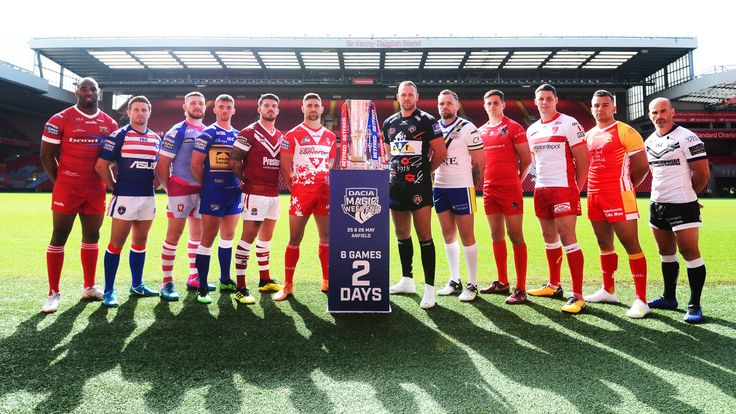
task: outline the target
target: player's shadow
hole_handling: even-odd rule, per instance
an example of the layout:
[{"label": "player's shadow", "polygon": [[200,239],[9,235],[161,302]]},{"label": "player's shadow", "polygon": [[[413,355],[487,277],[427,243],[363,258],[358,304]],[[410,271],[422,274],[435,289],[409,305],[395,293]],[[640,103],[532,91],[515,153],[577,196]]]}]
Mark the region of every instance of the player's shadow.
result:
[{"label": "player's shadow", "polygon": [[616,406],[624,401],[611,385],[627,390],[641,403],[658,412],[698,412],[694,407],[678,399],[678,390],[659,376],[629,360],[603,347],[599,347],[556,328],[557,323],[585,337],[585,324],[556,309],[557,301],[554,310],[533,302],[525,304],[552,321],[549,325],[532,324],[524,320],[505,305],[500,306],[493,304],[492,300],[475,300],[473,304],[502,334],[479,328],[469,329],[473,322],[448,308],[429,313],[440,329],[478,352],[508,379],[519,384],[556,394],[573,404],[581,412],[607,413],[616,411]]},{"label": "player's shadow", "polygon": [[[87,381],[99,375],[112,370],[119,364],[119,358],[125,342],[135,329],[136,325],[134,316],[137,303],[136,298],[130,298],[114,311],[104,307],[100,306],[89,315],[87,326],[73,337],[65,348],[63,357],[56,363],[47,368],[47,381],[42,382],[47,388],[43,390],[51,393],[34,408],[37,413],[65,413],[73,411],[78,408],[84,399],[83,391]],[[108,312],[116,312],[110,321]]]},{"label": "player's shadow", "polygon": [[[35,393],[42,391],[38,385],[56,383],[59,379],[51,374],[51,366],[57,359],[62,358],[69,350],[69,344],[60,345],[61,341],[65,339],[73,329],[74,324],[89,302],[80,301],[69,308],[54,315],[46,315],[39,313],[20,323],[14,332],[0,341],[0,363],[3,373],[0,383],[0,400],[8,394],[20,391]],[[44,328],[39,327],[50,317],[53,321]]]},{"label": "player's shadow", "polygon": [[291,303],[294,309],[311,333],[308,346],[321,359],[315,362],[322,373],[334,381],[365,384],[373,389],[383,411],[396,413],[408,413],[426,410],[424,396],[417,394],[416,388],[447,412],[485,411],[491,407],[494,412],[516,412],[513,408],[496,393],[493,386],[484,380],[480,372],[466,352],[405,310],[402,306],[418,307],[418,300],[392,300],[392,314],[365,315],[339,314],[321,317],[299,302]]}]

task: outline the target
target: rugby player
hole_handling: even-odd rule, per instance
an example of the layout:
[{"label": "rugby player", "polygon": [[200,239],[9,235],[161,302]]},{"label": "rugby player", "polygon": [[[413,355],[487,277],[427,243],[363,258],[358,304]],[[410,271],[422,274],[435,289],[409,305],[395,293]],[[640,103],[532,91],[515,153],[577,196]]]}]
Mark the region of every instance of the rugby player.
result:
[{"label": "rugby player", "polygon": [[420,307],[427,309],[435,306],[435,278],[436,254],[431,232],[431,210],[433,203],[431,172],[437,169],[445,159],[447,151],[444,142],[441,128],[433,116],[416,108],[419,97],[416,85],[410,81],[404,81],[399,84],[396,97],[401,110],[385,120],[382,127],[386,152],[391,154],[390,179],[390,209],[397,239],[402,269],[402,279],[390,288],[391,294],[411,294],[417,292],[412,272],[413,250],[411,235],[412,220],[419,240],[425,283],[423,298],[420,302]]},{"label": "rugby player", "polygon": [[[104,258],[105,284],[103,299],[103,306],[115,307],[119,304],[114,286],[122,249],[130,233],[132,233],[129,260],[132,281],[129,294],[143,297],[158,296],[160,292],[147,288],[142,279],[145,260],[147,239],[155,214],[156,207],[154,193],[154,171],[161,143],[161,138],[148,128],[148,123],[151,113],[151,102],[144,96],[135,96],[128,101],[127,114],[131,122],[110,135],[105,142],[95,166],[95,171],[113,192],[108,213],[112,219],[110,239]],[[110,167],[114,163],[117,167],[117,173],[114,177]]]},{"label": "rugby player", "polygon": [[278,192],[278,184],[280,168],[280,151],[283,138],[281,131],[275,128],[275,122],[279,112],[279,97],[268,92],[260,96],[258,103],[259,120],[241,130],[231,151],[230,166],[240,181],[244,199],[242,216],[243,224],[242,234],[235,253],[237,288],[235,300],[243,304],[254,304],[255,300],[246,287],[246,273],[247,265],[254,241],[259,273],[258,291],[263,292],[275,292],[284,288],[270,277],[270,244],[276,223],[280,215],[280,206]]},{"label": "rugby player", "polygon": [[324,110],[320,96],[315,93],[307,93],[303,99],[302,111],[304,115],[304,121],[286,133],[282,141],[280,167],[281,174],[291,192],[289,216],[289,242],[286,248],[284,257],[285,273],[285,283],[282,289],[275,293],[273,297],[274,301],[283,301],[294,292],[293,279],[300,252],[299,248],[309,217],[313,214],[319,236],[318,253],[322,271],[321,292],[328,292],[329,238],[328,220],[329,208],[329,171],[336,155],[336,135],[321,124],[321,116]]},{"label": "rugby player", "polygon": [[105,184],[95,172],[94,168],[102,143],[107,136],[118,128],[117,122],[98,108],[99,88],[95,80],[88,77],[80,80],[75,89],[76,104],[52,116],[45,125],[42,137],[40,156],[44,170],[53,184],[52,202],[53,230],[46,254],[47,272],[49,284],[48,299],[41,309],[45,314],[58,311],[61,296],[59,285],[64,259],[64,247],[78,214],[82,229],[81,258],[84,279],[82,298],[98,300],[102,299],[102,290],[95,285],[99,234],[105,211]]}]

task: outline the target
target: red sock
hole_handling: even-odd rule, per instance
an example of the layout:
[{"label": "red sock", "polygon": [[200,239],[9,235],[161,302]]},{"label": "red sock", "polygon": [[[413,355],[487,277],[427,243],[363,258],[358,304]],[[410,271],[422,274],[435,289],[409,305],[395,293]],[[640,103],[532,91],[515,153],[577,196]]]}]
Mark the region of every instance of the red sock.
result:
[{"label": "red sock", "polygon": [[559,242],[552,244],[546,244],[546,254],[548,263],[549,273],[549,284],[556,286],[560,286],[560,278],[562,258],[562,251],[561,244]]},{"label": "red sock", "polygon": [[516,287],[522,291],[526,291],[525,285],[526,287],[527,259],[527,247],[525,243],[521,243],[513,246],[514,258],[514,263],[517,276],[516,283]]},{"label": "red sock", "polygon": [[270,280],[270,241],[266,241],[256,240],[256,253],[259,270],[259,280]]},{"label": "red sock", "polygon": [[318,249],[318,254],[322,270],[322,276],[323,280],[328,280],[329,274],[329,247],[328,243],[324,243],[320,242]]},{"label": "red sock", "polygon": [[503,241],[493,241],[492,244],[493,252],[498,274],[498,280],[503,283],[508,285],[507,258],[507,251],[506,244],[505,240]]},{"label": "red sock", "polygon": [[284,259],[285,269],[285,284],[293,284],[293,280],[296,266],[299,258],[299,246],[295,246],[288,244],[286,248]]},{"label": "red sock", "polygon": [[198,273],[196,265],[196,260],[197,252],[200,242],[199,240],[188,240],[187,252],[189,261],[189,277],[188,281],[193,281],[198,279]]},{"label": "red sock", "polygon": [[237,286],[238,289],[242,289],[246,287],[246,272],[252,244],[247,242],[243,240],[240,240],[236,248],[235,255],[235,262]]},{"label": "red sock", "polygon": [[168,243],[169,242],[164,241],[162,246],[161,261],[162,265],[163,279],[162,283],[165,284],[169,282],[173,282],[173,271],[174,263],[176,255],[176,249],[177,245]]},{"label": "red sock", "polygon": [[567,259],[572,281],[572,293],[577,297],[582,297],[583,274],[584,266],[584,257],[582,251],[577,243],[565,247]]},{"label": "red sock", "polygon": [[615,282],[614,277],[617,270],[618,260],[618,255],[613,251],[608,252],[601,252],[600,259],[603,283],[603,288],[609,293],[613,294],[615,291]]},{"label": "red sock", "polygon": [[80,252],[84,278],[84,288],[89,288],[95,285],[96,270],[99,250],[97,243],[88,243],[82,242],[81,247],[81,252]]},{"label": "red sock", "polygon": [[645,303],[647,302],[646,295],[647,268],[646,264],[646,260],[643,252],[642,252],[629,256],[629,262],[635,286],[636,296]]},{"label": "red sock", "polygon": [[64,246],[58,246],[48,245],[46,256],[47,266],[47,272],[49,284],[49,296],[52,291],[59,292],[60,290],[59,286],[60,278],[64,260]]}]

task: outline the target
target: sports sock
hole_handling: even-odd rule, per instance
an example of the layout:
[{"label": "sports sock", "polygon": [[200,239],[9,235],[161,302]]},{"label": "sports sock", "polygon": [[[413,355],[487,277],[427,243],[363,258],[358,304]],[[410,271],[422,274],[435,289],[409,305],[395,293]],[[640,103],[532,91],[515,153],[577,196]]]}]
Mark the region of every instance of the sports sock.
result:
[{"label": "sports sock", "polygon": [[233,241],[220,239],[218,246],[218,260],[220,267],[220,281],[224,283],[231,280],[230,271],[231,262],[232,256],[232,249]]},{"label": "sports sock", "polygon": [[663,297],[669,301],[676,300],[676,288],[679,270],[679,264],[677,254],[673,255],[667,255],[661,256],[661,264],[664,286],[664,290]]},{"label": "sports sock", "polygon": [[320,261],[322,273],[322,278],[325,282],[329,277],[329,247],[328,243],[319,242],[318,247],[318,256]]},{"label": "sports sock", "polygon": [[235,256],[235,265],[236,271],[237,285],[238,289],[246,288],[246,271],[251,249],[253,244],[247,242],[243,240],[240,240],[236,249]]},{"label": "sports sock", "polygon": [[706,277],[706,268],[702,257],[691,261],[686,261],[687,271],[691,292],[691,297],[688,305],[700,306],[700,302],[702,291]]},{"label": "sports sock", "polygon": [[495,263],[496,261],[497,275],[498,273],[497,279],[502,283],[507,285],[509,283],[508,280],[507,254],[507,249],[505,240],[503,241],[492,241],[492,247]]},{"label": "sports sock", "polygon": [[562,245],[560,241],[553,243],[545,243],[546,254],[548,263],[549,275],[549,284],[555,286],[560,286],[560,280],[562,257]]},{"label": "sports sock", "polygon": [[135,287],[139,286],[143,283],[142,279],[145,261],[146,253],[146,245],[137,246],[135,245],[131,245],[129,255],[129,265],[131,273],[132,281],[132,286]]},{"label": "sports sock", "polygon": [[256,253],[258,265],[259,273],[259,280],[270,280],[270,240],[268,241],[256,240]]},{"label": "sports sock", "polygon": [[412,278],[413,276],[412,270],[413,250],[413,246],[412,241],[410,236],[408,239],[398,240],[398,248],[402,270],[402,276]]},{"label": "sports sock", "polygon": [[428,239],[430,240],[420,241],[420,247],[422,264],[424,272],[425,278],[425,284],[430,286],[434,286],[435,279],[436,257],[435,247],[432,239]]},{"label": "sports sock", "polygon": [[528,260],[527,255],[527,247],[525,243],[520,243],[514,246],[513,245],[514,257],[514,263],[517,277],[516,282],[516,287],[522,291],[526,291],[526,286],[527,264]]},{"label": "sports sock", "polygon": [[477,287],[477,278],[478,256],[478,251],[477,242],[472,245],[468,246],[464,246],[464,252],[466,263],[468,275],[468,282],[473,285]]},{"label": "sports sock", "polygon": [[108,292],[114,289],[114,284],[116,276],[117,271],[119,266],[120,258],[121,248],[115,248],[113,245],[109,244],[106,250],[103,261],[104,261],[104,267],[105,283],[104,292]]},{"label": "sports sock", "polygon": [[578,243],[574,243],[564,247],[572,280],[572,294],[579,299],[582,298],[583,272],[584,268],[584,257],[581,249]]},{"label": "sports sock", "polygon": [[173,270],[175,259],[176,253],[176,249],[177,245],[168,243],[169,242],[164,241],[162,245],[161,261],[162,265],[163,279],[163,285],[169,282],[173,282]]},{"label": "sports sock", "polygon": [[94,286],[95,282],[96,271],[99,249],[97,243],[88,243],[82,242],[81,245],[80,253],[84,279],[84,287],[87,288]]},{"label": "sports sock", "polygon": [[459,244],[456,239],[455,241],[449,244],[445,243],[445,249],[450,275],[451,279],[459,284],[461,281],[459,272],[460,252]]},{"label": "sports sock", "polygon": [[634,283],[637,298],[646,303],[647,301],[646,296],[647,270],[646,259],[642,251],[640,252],[629,256],[629,263]]},{"label": "sports sock", "polygon": [[197,279],[197,275],[196,258],[197,252],[200,242],[199,240],[188,240],[187,248],[187,252],[189,261],[189,280]]},{"label": "sports sock", "polygon": [[206,247],[199,244],[195,258],[195,262],[199,283],[199,292],[201,296],[207,295],[209,291],[208,282],[208,275],[211,253],[211,247]]},{"label": "sports sock", "polygon": [[285,284],[293,284],[293,280],[296,266],[298,262],[300,253],[299,246],[294,246],[288,243],[285,252],[284,260],[285,270]]},{"label": "sports sock", "polygon": [[615,272],[617,271],[618,261],[618,256],[614,249],[610,251],[601,251],[600,256],[601,270],[602,274],[603,288],[609,293],[613,294],[615,291]]},{"label": "sports sock", "polygon": [[46,254],[47,268],[47,273],[49,285],[49,295],[51,295],[52,291],[59,292],[60,277],[64,260],[64,246],[60,246],[48,245]]}]

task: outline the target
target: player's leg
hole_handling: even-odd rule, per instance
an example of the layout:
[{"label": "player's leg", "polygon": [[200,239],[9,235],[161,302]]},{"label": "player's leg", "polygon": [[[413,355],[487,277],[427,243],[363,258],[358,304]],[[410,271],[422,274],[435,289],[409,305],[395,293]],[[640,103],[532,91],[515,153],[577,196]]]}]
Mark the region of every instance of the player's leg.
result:
[{"label": "player's leg", "polygon": [[506,300],[506,304],[516,304],[523,303],[526,299],[526,281],[528,257],[527,254],[527,247],[523,235],[523,196],[519,194],[517,210],[521,212],[515,211],[511,214],[504,213],[503,217],[505,222],[508,236],[514,252],[514,262],[516,274],[516,286],[514,290]]},{"label": "player's leg", "polygon": [[[449,209],[442,211],[439,207],[437,214],[444,241],[446,254],[450,276],[448,281],[445,286],[437,291],[437,294],[442,296],[456,293],[458,294],[462,292],[462,285],[459,271],[460,259],[460,250],[459,243],[457,239],[457,226],[455,220],[455,216]],[[435,195],[435,205],[438,205],[439,201]]]},{"label": "player's leg", "polygon": [[148,235],[152,226],[153,220],[144,220],[146,219],[133,222],[131,234],[131,243],[129,257],[129,265],[131,272],[131,283],[130,294],[144,297],[149,297],[158,296],[159,292],[154,291],[145,285],[143,281],[143,274],[146,256],[146,250]]},{"label": "player's leg", "polygon": [[319,240],[318,247],[318,257],[320,262],[322,274],[321,292],[327,293],[329,288],[329,216],[326,214],[318,214],[314,213],[314,218],[318,233]]},{"label": "player's leg", "polygon": [[686,322],[693,323],[700,323],[703,319],[700,300],[706,276],[706,269],[705,264],[700,254],[698,245],[699,237],[699,229],[695,227],[675,231],[678,248],[686,263],[688,277],[691,293],[687,312],[684,318]]},{"label": "player's leg", "polygon": [[[163,276],[161,294],[162,299],[167,300],[167,292],[174,289],[173,271],[175,262],[177,245],[185,228],[186,222],[186,218],[178,218],[174,217],[169,213],[167,213],[167,226],[164,243],[162,243],[161,264],[162,272]],[[178,300],[178,293],[170,299],[173,300]]]},{"label": "player's leg", "polygon": [[411,237],[411,228],[412,214],[410,210],[405,210],[391,209],[391,215],[398,244],[398,249],[402,271],[402,278],[395,284],[390,287],[390,294],[415,293],[416,289],[413,277],[413,245]]},{"label": "player's leg", "polygon": [[236,284],[237,290],[235,297],[236,301],[243,304],[255,304],[255,299],[250,293],[246,285],[246,272],[249,259],[254,241],[263,222],[254,220],[248,216],[247,219],[245,210],[242,215],[243,217],[243,224],[241,237],[235,252]]},{"label": "player's leg", "polygon": [[549,276],[549,281],[540,288],[529,290],[528,294],[533,296],[556,297],[563,298],[563,291],[560,282],[561,265],[563,257],[562,248],[555,220],[551,219],[538,217],[545,246],[545,251],[548,264]]},{"label": "player's leg", "polygon": [[[283,287],[270,276],[270,246],[276,224],[276,219],[266,218],[263,222],[258,231],[258,239],[256,243],[256,254],[259,273],[259,292],[276,292]],[[279,217],[277,213],[275,217]]]},{"label": "player's leg", "polygon": [[64,214],[54,211],[52,213],[52,236],[46,251],[47,272],[49,285],[48,298],[41,310],[45,313],[52,313],[58,310],[60,299],[60,278],[64,260],[64,247],[72,230],[76,214]]},{"label": "player's leg", "polygon": [[648,314],[650,309],[647,303],[646,293],[647,273],[647,265],[645,256],[641,248],[638,237],[638,221],[635,219],[631,219],[613,223],[613,228],[619,240],[627,252],[629,260],[629,264],[635,286],[636,298],[631,308],[626,315],[633,318],[641,318]]},{"label": "player's leg", "polygon": [[582,292],[584,264],[584,258],[582,250],[577,242],[576,233],[576,227],[577,215],[570,214],[554,218],[555,222],[566,256],[571,276],[572,287],[571,288],[572,293],[567,302],[563,307],[562,311],[568,313],[580,313],[586,306]]},{"label": "player's leg", "polygon": [[600,251],[600,259],[602,279],[602,287],[594,293],[589,295],[584,295],[585,300],[592,303],[614,303],[619,302],[615,290],[615,274],[617,270],[618,262],[618,256],[615,250],[614,241],[614,228],[612,224],[605,220],[593,220],[592,218],[590,222],[593,229]]},{"label": "player's leg", "polygon": [[199,303],[210,304],[211,300],[208,295],[209,291],[208,275],[209,271],[212,245],[219,230],[223,217],[204,213],[201,216],[201,238],[197,250],[195,260],[195,264],[198,276],[199,284],[198,295],[197,299]]},{"label": "player's leg", "polygon": [[[198,273],[196,265],[196,257],[201,240],[203,228],[201,216],[200,214],[195,215],[195,210],[193,210],[191,216],[187,217],[188,236],[187,247],[187,251],[189,262],[189,274],[187,284],[187,289],[199,290],[200,287]],[[215,284],[208,284],[209,291],[215,290]]]},{"label": "player's leg", "polygon": [[224,216],[220,224],[219,232],[220,238],[218,246],[218,261],[220,268],[220,283],[219,287],[220,291],[236,291],[236,283],[231,279],[230,272],[232,257],[232,248],[235,231],[240,217],[240,213],[235,214],[229,214]]},{"label": "player's leg", "polygon": [[99,253],[98,243],[100,235],[100,230],[104,217],[104,194],[103,196],[103,212],[96,214],[80,213],[79,215],[82,232],[82,240],[81,244],[80,255],[84,278],[84,284],[83,297],[92,297],[100,300],[97,294],[99,289],[95,287],[96,270]]},{"label": "player's leg", "polygon": [[293,281],[296,267],[300,254],[300,244],[303,238],[304,233],[309,216],[298,216],[289,214],[289,227],[290,237],[285,252],[284,260],[285,270],[285,282],[284,287],[273,295],[274,301],[280,301],[284,300],[294,293]]},{"label": "player's leg", "polygon": [[420,302],[420,307],[427,309],[435,306],[435,288],[434,288],[436,264],[436,253],[431,231],[431,216],[432,206],[424,206],[412,211],[412,219],[416,233],[419,240],[421,259],[424,273],[425,288],[422,300]]},{"label": "player's leg", "polygon": [[463,248],[466,264],[466,268],[468,276],[468,282],[465,288],[458,298],[465,302],[474,300],[477,296],[478,292],[477,285],[478,248],[474,234],[474,220],[475,216],[474,211],[474,207],[465,214],[457,214],[455,217],[458,231]]},{"label": "player's leg", "polygon": [[652,227],[652,231],[658,250],[661,260],[661,266],[663,278],[664,288],[662,296],[649,302],[648,304],[650,308],[661,309],[677,309],[678,303],[676,297],[676,288],[679,271],[679,264],[677,254],[677,240],[673,231]]},{"label": "player's leg", "polygon": [[114,217],[111,220],[110,240],[103,258],[105,282],[103,298],[103,305],[109,307],[115,307],[119,305],[116,293],[114,289],[114,284],[120,260],[121,252],[130,232],[133,222]]},{"label": "player's leg", "polygon": [[505,224],[503,215],[499,207],[491,214],[486,214],[491,233],[494,262],[496,263],[497,277],[489,286],[481,291],[483,294],[509,293],[509,287],[507,265],[507,252],[505,236]]}]

